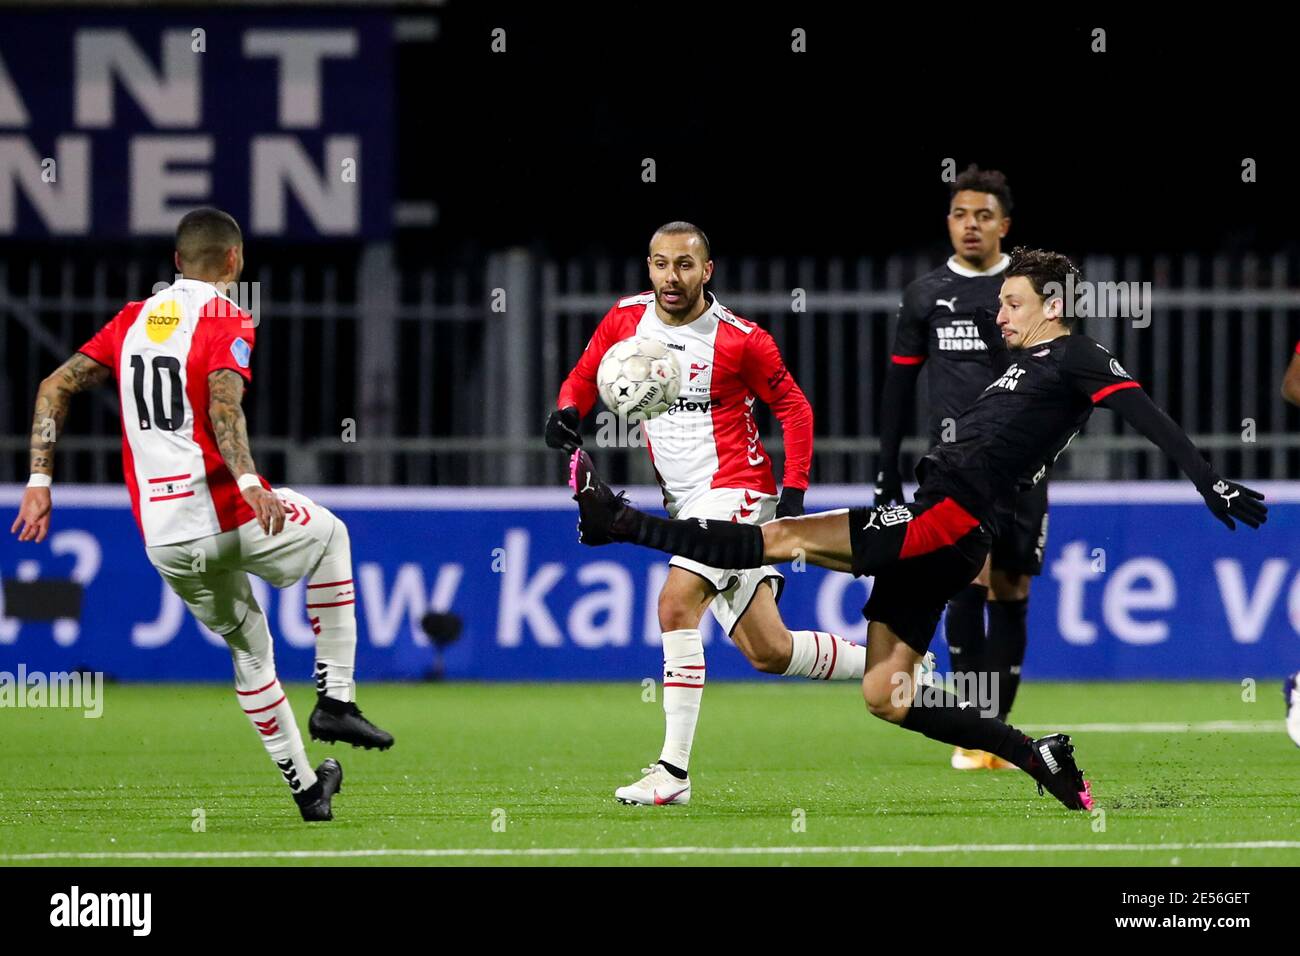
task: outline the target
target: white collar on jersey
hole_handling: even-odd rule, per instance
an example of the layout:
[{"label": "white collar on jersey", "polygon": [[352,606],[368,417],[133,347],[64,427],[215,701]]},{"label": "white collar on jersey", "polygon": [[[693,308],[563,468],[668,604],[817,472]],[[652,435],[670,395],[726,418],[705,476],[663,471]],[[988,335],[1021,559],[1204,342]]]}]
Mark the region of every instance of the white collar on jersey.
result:
[{"label": "white collar on jersey", "polygon": [[667,328],[683,329],[687,328],[692,329],[702,334],[708,334],[718,321],[721,314],[722,306],[712,292],[705,290],[703,294],[709,303],[709,307],[698,317],[689,324],[682,326],[671,326],[660,319],[653,299],[646,305],[649,312],[655,316],[656,320]]},{"label": "white collar on jersey", "polygon": [[957,263],[955,255],[950,257],[947,262],[947,267],[959,276],[970,278],[998,275],[1008,267],[1010,259],[1008,254],[1004,253],[996,265],[984,271],[972,270]]},{"label": "white collar on jersey", "polygon": [[173,282],[169,288],[205,287],[219,292],[216,285],[207,281],[184,277],[180,277]]}]

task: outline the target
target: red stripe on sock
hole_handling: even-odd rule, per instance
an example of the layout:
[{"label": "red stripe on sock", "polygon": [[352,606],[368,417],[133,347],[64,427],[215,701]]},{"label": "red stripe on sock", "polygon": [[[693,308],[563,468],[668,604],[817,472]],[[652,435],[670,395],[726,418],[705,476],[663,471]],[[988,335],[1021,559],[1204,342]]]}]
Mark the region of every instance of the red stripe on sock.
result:
[{"label": "red stripe on sock", "polygon": [[828,638],[831,644],[832,654],[830,667],[824,679],[829,680],[834,669],[837,658],[836,638],[832,635],[828,634]]},{"label": "red stripe on sock", "polygon": [[272,704],[264,707],[251,710],[245,710],[245,714],[253,714],[263,712],[272,709],[280,704],[286,699],[286,695],[282,695],[279,699]]},{"label": "red stripe on sock", "polygon": [[350,605],[355,603],[355,599],[348,599],[350,600],[328,603],[309,603],[305,606],[309,609],[316,608],[324,608]]},{"label": "red stripe on sock", "polygon": [[263,687],[255,690],[243,691],[237,690],[237,694],[241,696],[249,696],[264,692],[274,686],[277,682],[278,678],[273,678],[272,681]]},{"label": "red stripe on sock", "polygon": [[679,669],[695,669],[704,670],[707,665],[678,665]]},{"label": "red stripe on sock", "polygon": [[703,682],[697,684],[670,682],[665,682],[662,686],[666,688],[669,687],[678,687],[702,689]]},{"label": "red stripe on sock", "polygon": [[346,579],[348,580],[327,583],[315,584],[311,584],[307,585],[308,589],[315,588],[321,588],[339,586],[353,583],[353,579]]},{"label": "red stripe on sock", "polygon": [[[817,631],[813,631],[814,639],[815,640],[816,654],[813,669],[814,672],[821,659],[820,656],[820,642]],[[810,677],[813,675],[810,672]]]}]

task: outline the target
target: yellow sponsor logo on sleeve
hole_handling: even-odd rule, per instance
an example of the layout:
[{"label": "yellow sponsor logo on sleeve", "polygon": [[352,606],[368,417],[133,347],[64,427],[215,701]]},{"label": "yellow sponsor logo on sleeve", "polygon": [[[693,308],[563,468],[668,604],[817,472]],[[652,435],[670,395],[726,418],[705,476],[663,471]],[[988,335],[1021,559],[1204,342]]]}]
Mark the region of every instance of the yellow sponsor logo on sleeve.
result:
[{"label": "yellow sponsor logo on sleeve", "polygon": [[156,304],[151,310],[146,319],[146,331],[150,339],[156,343],[165,342],[175,331],[181,320],[181,311],[180,304],[175,300],[165,300]]}]

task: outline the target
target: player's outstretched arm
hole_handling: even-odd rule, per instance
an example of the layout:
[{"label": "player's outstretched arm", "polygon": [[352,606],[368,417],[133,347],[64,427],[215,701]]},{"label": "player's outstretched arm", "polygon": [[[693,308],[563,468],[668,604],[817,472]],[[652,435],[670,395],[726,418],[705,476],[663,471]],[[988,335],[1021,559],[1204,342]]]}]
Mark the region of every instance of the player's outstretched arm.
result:
[{"label": "player's outstretched arm", "polygon": [[[242,410],[244,380],[240,374],[230,369],[219,369],[209,374],[209,417],[212,423],[215,439],[227,468],[240,483],[242,496],[252,509],[264,533],[275,535],[284,529],[285,512],[278,498],[261,486],[251,454],[245,416]],[[251,481],[244,476],[253,476]]]},{"label": "player's outstretched arm", "polygon": [[78,393],[102,384],[112,375],[109,369],[78,351],[40,384],[36,398],[30,446],[30,461],[31,477],[10,532],[18,532],[19,541],[43,542],[48,532],[52,502],[50,490],[53,475],[54,445],[65,421],[72,397]]},{"label": "player's outstretched arm", "polygon": [[1215,473],[1180,427],[1139,387],[1129,387],[1115,391],[1103,399],[1101,403],[1117,412],[1131,425],[1174,460],[1193,482],[1215,516],[1230,529],[1235,530],[1235,521],[1239,520],[1255,529],[1266,521],[1267,513],[1262,494],[1237,483],[1222,478]]}]

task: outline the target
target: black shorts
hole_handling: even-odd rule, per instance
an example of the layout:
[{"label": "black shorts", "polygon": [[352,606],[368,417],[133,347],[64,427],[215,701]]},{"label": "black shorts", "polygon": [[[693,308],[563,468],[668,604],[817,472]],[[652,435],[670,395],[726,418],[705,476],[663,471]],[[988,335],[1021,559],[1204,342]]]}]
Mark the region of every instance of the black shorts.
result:
[{"label": "black shorts", "polygon": [[969,584],[980,571],[990,550],[990,533],[950,498],[922,495],[906,505],[849,509],[854,574],[874,576],[872,591],[862,613],[867,620],[883,623],[919,654],[926,653],[948,600]]},{"label": "black shorts", "polygon": [[1037,576],[1042,570],[1048,527],[1048,510],[1047,479],[1043,479],[1031,488],[1018,493],[1014,500],[1014,513],[1010,508],[998,514],[998,532],[992,542],[991,567],[1010,573]]}]

